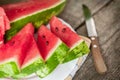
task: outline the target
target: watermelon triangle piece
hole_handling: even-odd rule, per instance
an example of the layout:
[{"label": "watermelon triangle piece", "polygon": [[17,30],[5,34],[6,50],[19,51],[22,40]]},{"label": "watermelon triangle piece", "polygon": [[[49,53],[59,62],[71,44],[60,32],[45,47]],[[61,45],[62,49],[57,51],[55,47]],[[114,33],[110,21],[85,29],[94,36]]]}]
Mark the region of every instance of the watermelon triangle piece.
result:
[{"label": "watermelon triangle piece", "polygon": [[89,49],[87,45],[83,39],[76,33],[71,30],[68,26],[62,23],[63,22],[56,17],[54,15],[50,21],[50,27],[51,31],[63,41],[70,49],[68,53],[69,53],[66,57],[64,61],[62,62],[68,62],[69,61],[77,58],[84,55],[85,54],[89,52]]},{"label": "watermelon triangle piece", "polygon": [[0,9],[0,45],[1,47],[4,43],[4,35],[6,30],[10,29],[10,23],[7,17],[3,8],[1,6]]},{"label": "watermelon triangle piece", "polygon": [[30,44],[31,36],[33,36],[34,30],[34,28],[30,22],[29,24],[28,24],[10,40],[3,46],[0,48],[0,56],[1,54],[0,59],[0,73],[1,71],[0,76],[3,77],[10,77],[14,75],[19,73],[20,71],[20,69],[26,55],[26,53],[29,48]]},{"label": "watermelon triangle piece", "polygon": [[60,39],[56,36],[48,29],[44,26],[41,26],[38,31],[38,46],[42,56],[43,56],[43,57],[45,61],[45,65],[42,67],[44,68],[42,68],[36,72],[38,76],[39,75],[40,77],[44,77],[46,76],[54,70],[58,65],[59,64],[63,61],[65,56],[67,53],[69,49]]},{"label": "watermelon triangle piece", "polygon": [[21,28],[27,24],[27,23],[32,22],[35,27],[38,28],[39,28],[41,24],[43,24],[47,23],[50,18],[54,15],[56,15],[61,12],[65,5],[65,1],[67,0],[18,0],[20,1],[16,0],[18,1],[14,3],[11,2],[13,1],[6,1],[10,3],[9,4],[5,4],[4,2],[3,6],[1,3],[1,7],[3,7],[4,8],[7,15],[10,20],[11,24],[11,29],[7,31],[6,35],[6,39],[8,40],[18,32]]},{"label": "watermelon triangle piece", "polygon": [[22,65],[20,74],[14,76],[14,78],[24,78],[24,77],[29,75],[35,72],[41,68],[44,64],[44,62],[40,52],[37,45],[35,40],[33,35],[31,41],[30,39],[31,42],[30,43],[31,45],[28,51],[26,56]]}]

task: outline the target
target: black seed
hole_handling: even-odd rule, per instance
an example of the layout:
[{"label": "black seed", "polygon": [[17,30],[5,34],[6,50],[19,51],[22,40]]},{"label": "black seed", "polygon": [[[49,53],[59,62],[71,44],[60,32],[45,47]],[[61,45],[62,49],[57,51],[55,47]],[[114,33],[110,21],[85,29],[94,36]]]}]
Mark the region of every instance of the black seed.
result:
[{"label": "black seed", "polygon": [[13,46],[15,43],[15,41],[13,41],[8,45]]},{"label": "black seed", "polygon": [[45,35],[43,35],[42,38],[45,39]]},{"label": "black seed", "polygon": [[63,28],[62,30],[63,34],[66,30],[66,28]]},{"label": "black seed", "polygon": [[46,41],[46,45],[49,45],[49,41]]},{"label": "black seed", "polygon": [[56,27],[55,30],[57,33],[59,31],[58,27]]}]

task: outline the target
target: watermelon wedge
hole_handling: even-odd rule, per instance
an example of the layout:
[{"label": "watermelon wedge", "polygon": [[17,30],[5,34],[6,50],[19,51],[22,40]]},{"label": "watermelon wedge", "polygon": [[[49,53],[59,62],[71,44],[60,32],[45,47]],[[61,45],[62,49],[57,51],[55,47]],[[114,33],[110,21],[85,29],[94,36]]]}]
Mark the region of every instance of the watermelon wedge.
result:
[{"label": "watermelon wedge", "polygon": [[31,41],[30,39],[31,42],[30,43],[31,45],[28,51],[26,56],[22,65],[20,74],[14,76],[14,78],[24,78],[24,77],[33,73],[40,69],[44,64],[44,62],[40,52],[37,45],[35,40],[33,36],[32,37]]},{"label": "watermelon wedge", "polygon": [[9,39],[14,35],[25,25],[29,22],[32,22],[36,28],[40,27],[41,24],[48,22],[49,19],[54,15],[56,15],[61,12],[65,4],[65,0],[20,0],[13,3],[9,3],[12,1],[8,1],[7,0],[6,5],[4,1],[2,6],[2,4],[0,5],[4,8],[7,15],[10,20],[11,24],[11,29],[7,31],[6,35],[6,39]]},{"label": "watermelon wedge", "polygon": [[39,75],[40,77],[44,77],[46,76],[54,70],[57,66],[57,65],[63,61],[65,56],[69,49],[61,40],[57,37],[48,29],[44,26],[41,26],[39,30],[38,31],[38,46],[42,56],[43,56],[44,61],[45,59],[45,64],[40,70],[36,72],[38,76]]},{"label": "watermelon wedge", "polygon": [[53,16],[51,20],[50,21],[50,27],[51,31],[63,41],[70,49],[64,61],[62,62],[67,62],[83,55],[89,52],[89,49],[84,40],[78,35],[74,32],[66,25],[61,22],[57,17]]},{"label": "watermelon wedge", "polygon": [[34,28],[30,22],[29,24],[28,24],[19,32],[9,41],[3,46],[0,48],[0,56],[1,54],[0,59],[0,77],[10,77],[14,75],[19,73],[20,72],[20,68],[21,68],[23,62],[26,55],[26,53],[31,45],[30,44],[31,36],[33,36],[34,30]]},{"label": "watermelon wedge", "polygon": [[6,30],[10,29],[10,23],[7,17],[3,8],[1,6],[0,9],[0,45],[1,47],[4,43],[4,35]]}]

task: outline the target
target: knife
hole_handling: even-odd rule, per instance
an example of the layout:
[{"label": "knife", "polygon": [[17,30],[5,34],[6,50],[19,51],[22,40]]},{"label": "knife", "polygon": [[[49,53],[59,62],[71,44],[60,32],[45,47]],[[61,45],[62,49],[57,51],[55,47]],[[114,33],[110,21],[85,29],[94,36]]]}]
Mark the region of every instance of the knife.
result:
[{"label": "knife", "polygon": [[92,15],[90,9],[85,5],[82,5],[83,9],[84,17],[85,17],[85,21],[87,29],[88,35],[90,37],[91,41],[91,49],[94,62],[95,67],[97,72],[101,74],[105,73],[107,70],[107,68],[101,55],[99,44],[98,39],[97,32],[96,31],[94,19],[93,20]]}]

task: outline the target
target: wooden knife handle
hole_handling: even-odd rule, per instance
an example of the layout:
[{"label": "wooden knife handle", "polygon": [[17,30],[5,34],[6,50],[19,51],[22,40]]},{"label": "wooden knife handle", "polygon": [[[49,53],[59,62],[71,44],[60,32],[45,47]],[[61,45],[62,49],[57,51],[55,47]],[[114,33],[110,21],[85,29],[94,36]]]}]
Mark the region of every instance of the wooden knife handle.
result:
[{"label": "wooden knife handle", "polygon": [[91,46],[93,58],[95,66],[96,69],[98,73],[102,74],[106,72],[107,70],[107,68],[101,55],[100,49],[99,45],[98,38],[93,36],[94,37],[90,37],[91,39],[92,45]]}]

